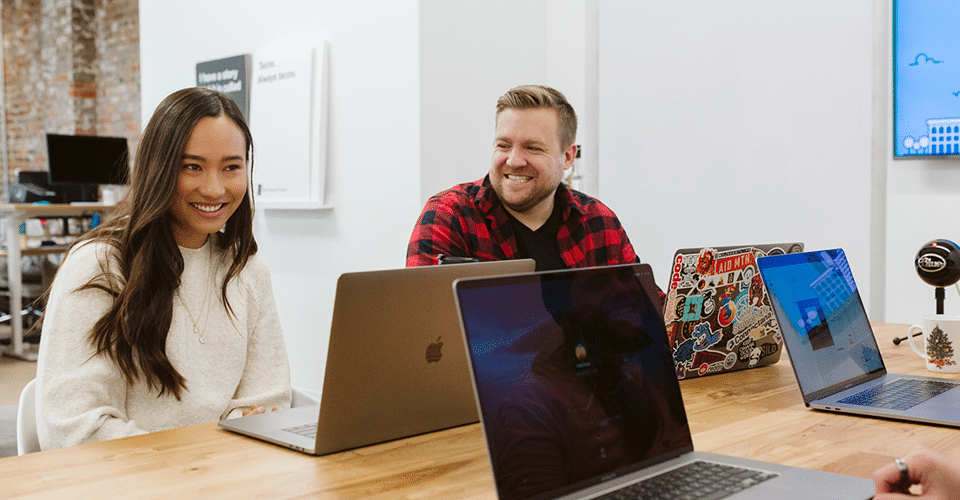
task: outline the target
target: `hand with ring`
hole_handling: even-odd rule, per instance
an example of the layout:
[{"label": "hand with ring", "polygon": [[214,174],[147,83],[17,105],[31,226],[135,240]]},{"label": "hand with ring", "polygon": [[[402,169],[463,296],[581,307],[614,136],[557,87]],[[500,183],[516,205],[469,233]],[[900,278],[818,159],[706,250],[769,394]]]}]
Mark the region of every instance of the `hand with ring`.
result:
[{"label": "hand with ring", "polygon": [[[876,470],[873,475],[876,488],[875,500],[891,500],[913,498],[920,498],[934,500],[960,499],[960,466],[938,453],[923,447],[917,447],[906,456]],[[911,494],[912,485],[920,485],[912,491],[923,492],[919,497]]]}]

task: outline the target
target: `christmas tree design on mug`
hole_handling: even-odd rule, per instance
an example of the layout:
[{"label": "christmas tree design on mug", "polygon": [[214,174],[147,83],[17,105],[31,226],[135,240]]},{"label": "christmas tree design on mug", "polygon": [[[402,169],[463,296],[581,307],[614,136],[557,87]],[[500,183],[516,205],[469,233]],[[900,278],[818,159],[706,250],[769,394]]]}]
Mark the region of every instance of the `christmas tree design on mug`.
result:
[{"label": "christmas tree design on mug", "polygon": [[953,359],[953,352],[952,343],[944,332],[940,328],[938,323],[931,332],[927,340],[926,351],[929,358],[929,362],[942,369],[944,366],[955,365],[956,363]]}]

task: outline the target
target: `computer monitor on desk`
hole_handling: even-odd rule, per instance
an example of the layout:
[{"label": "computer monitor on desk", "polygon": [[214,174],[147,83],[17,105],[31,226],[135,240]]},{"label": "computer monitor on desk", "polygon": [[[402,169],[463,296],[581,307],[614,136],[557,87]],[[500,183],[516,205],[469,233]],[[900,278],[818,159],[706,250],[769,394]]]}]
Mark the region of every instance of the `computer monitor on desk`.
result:
[{"label": "computer monitor on desk", "polygon": [[126,138],[80,135],[46,134],[49,174],[49,188],[57,192],[62,203],[98,201],[98,189],[100,185],[112,185],[127,184],[129,175],[129,152]]}]

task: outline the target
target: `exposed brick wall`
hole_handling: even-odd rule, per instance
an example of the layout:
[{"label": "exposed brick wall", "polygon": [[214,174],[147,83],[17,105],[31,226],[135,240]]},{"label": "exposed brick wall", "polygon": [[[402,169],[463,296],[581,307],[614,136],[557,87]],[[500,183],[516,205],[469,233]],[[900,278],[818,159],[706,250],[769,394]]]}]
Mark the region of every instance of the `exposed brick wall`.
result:
[{"label": "exposed brick wall", "polygon": [[10,178],[15,181],[16,170],[46,170],[45,133],[84,134],[127,137],[133,152],[139,140],[140,112],[138,0],[4,0],[2,9],[4,62],[4,88],[6,104],[8,162]]},{"label": "exposed brick wall", "polygon": [[98,132],[102,135],[124,136],[129,138],[131,151],[135,150],[136,142],[139,138],[141,116],[140,107],[140,80],[138,0],[98,0],[100,7],[97,12],[99,26],[97,44],[99,51],[99,92],[97,102]]}]

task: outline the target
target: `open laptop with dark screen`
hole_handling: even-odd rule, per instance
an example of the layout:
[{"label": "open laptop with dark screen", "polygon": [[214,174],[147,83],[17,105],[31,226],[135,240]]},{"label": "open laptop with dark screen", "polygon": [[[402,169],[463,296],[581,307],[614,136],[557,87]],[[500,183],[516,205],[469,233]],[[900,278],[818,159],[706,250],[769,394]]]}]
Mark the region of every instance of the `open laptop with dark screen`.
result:
[{"label": "open laptop with dark screen", "polygon": [[[626,265],[457,280],[454,286],[481,419],[499,499],[612,498],[605,495],[627,493],[623,498],[687,498],[672,487],[689,489],[694,498],[779,499],[869,499],[875,490],[871,480],[738,458],[694,450],[651,269],[647,264]],[[723,492],[707,491],[707,486],[719,486]]]},{"label": "open laptop with dark screen", "polygon": [[840,248],[797,254],[770,256],[758,259],[758,264],[783,332],[784,341],[806,405],[817,409],[860,414],[960,427],[960,381],[940,378],[888,373],[884,364],[845,253]]},{"label": "open laptop with dark screen", "polygon": [[456,278],[471,276],[484,276],[534,271],[535,263],[531,258],[491,262],[458,264],[344,273],[338,279],[320,404],[220,421],[220,427],[306,453],[320,455],[476,422],[478,418],[457,313],[450,287]]}]

